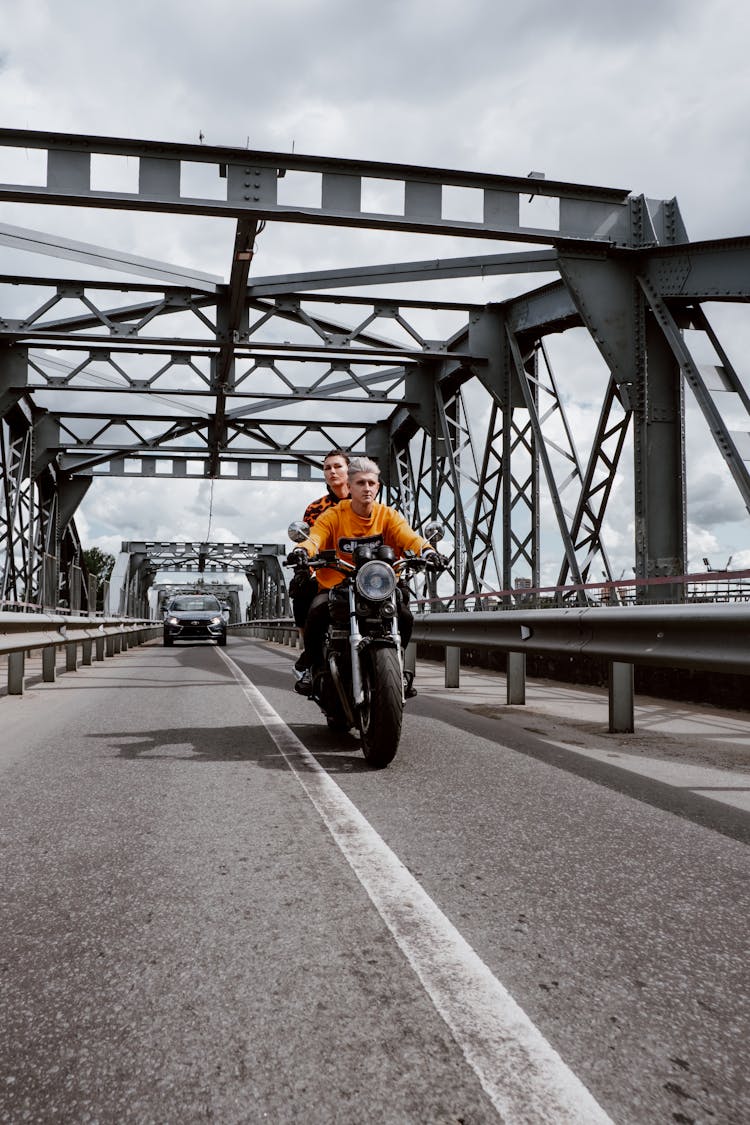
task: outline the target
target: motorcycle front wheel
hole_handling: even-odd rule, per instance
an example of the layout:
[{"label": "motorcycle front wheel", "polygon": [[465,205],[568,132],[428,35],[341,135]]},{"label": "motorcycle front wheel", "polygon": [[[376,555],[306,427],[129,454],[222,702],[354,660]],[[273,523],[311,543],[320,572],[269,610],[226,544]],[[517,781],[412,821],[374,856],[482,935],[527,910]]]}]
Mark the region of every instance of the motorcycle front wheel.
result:
[{"label": "motorcycle front wheel", "polygon": [[371,648],[362,663],[364,699],[359,712],[359,724],[363,753],[368,764],[374,768],[385,768],[393,759],[397,751],[401,733],[403,710],[401,665],[395,648]]}]

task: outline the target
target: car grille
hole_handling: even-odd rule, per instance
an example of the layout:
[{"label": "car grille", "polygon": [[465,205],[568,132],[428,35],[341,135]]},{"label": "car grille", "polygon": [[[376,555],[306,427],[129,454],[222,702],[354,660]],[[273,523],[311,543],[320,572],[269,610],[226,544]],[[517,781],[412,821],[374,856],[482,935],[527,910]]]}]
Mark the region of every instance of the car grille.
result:
[{"label": "car grille", "polygon": [[222,626],[218,625],[213,625],[206,621],[201,621],[181,620],[178,625],[173,625],[167,627],[170,634],[178,639],[192,637],[209,637],[214,638],[220,636],[223,631]]}]

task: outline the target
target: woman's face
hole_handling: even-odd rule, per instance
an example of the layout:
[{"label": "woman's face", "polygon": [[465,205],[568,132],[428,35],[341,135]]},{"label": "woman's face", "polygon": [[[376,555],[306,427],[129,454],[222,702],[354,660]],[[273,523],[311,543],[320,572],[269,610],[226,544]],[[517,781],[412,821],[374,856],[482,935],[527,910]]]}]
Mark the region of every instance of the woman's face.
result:
[{"label": "woman's face", "polygon": [[348,467],[347,462],[339,455],[335,455],[325,459],[323,467],[324,475],[327,486],[340,495],[342,488],[344,496],[348,491],[347,477]]}]

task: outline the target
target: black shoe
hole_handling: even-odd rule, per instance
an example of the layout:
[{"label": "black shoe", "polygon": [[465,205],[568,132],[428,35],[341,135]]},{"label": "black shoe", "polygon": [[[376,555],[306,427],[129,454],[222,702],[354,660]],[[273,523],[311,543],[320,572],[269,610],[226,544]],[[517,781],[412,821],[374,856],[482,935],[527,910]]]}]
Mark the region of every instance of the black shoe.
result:
[{"label": "black shoe", "polygon": [[294,690],[298,693],[305,696],[310,696],[312,689],[312,674],[310,669],[306,669],[304,672],[294,685]]},{"label": "black shoe", "polygon": [[299,672],[303,672],[309,668],[310,666],[309,656],[303,651],[293,665],[294,669]]},{"label": "black shoe", "polygon": [[404,695],[406,699],[413,698],[418,695],[418,690],[413,686],[414,672],[404,672]]}]

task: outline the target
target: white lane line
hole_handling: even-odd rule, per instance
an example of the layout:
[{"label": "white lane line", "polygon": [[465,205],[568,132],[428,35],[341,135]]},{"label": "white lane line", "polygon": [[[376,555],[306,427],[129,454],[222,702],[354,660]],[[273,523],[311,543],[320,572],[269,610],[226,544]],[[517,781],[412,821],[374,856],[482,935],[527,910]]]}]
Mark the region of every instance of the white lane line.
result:
[{"label": "white lane line", "polygon": [[326,771],[318,763],[247,676],[221,649],[217,649],[272,739],[320,815],[478,1077],[480,1083],[506,1125],[613,1125],[611,1119],[493,974]]}]

